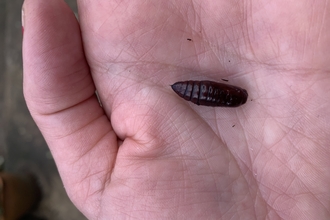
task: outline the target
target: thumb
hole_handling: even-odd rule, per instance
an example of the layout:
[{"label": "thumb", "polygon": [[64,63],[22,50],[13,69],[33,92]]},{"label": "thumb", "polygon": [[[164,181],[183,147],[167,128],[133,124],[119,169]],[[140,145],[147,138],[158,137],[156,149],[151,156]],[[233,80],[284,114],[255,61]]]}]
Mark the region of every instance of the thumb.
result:
[{"label": "thumb", "polygon": [[[105,179],[113,163],[117,150],[117,140],[109,121],[103,110],[100,106],[95,95],[95,88],[84,53],[79,25],[73,13],[63,1],[55,0],[26,0],[23,7],[24,13],[23,62],[24,72],[24,95],[31,114],[41,131],[51,150],[68,193],[71,198],[78,208],[83,209],[82,204],[90,207],[95,206],[95,200],[105,184],[92,184],[93,178],[100,182]],[[93,185],[89,188],[83,185],[84,181]],[[72,189],[79,190],[76,194]],[[90,195],[94,195],[89,197],[89,201],[85,199]]]}]

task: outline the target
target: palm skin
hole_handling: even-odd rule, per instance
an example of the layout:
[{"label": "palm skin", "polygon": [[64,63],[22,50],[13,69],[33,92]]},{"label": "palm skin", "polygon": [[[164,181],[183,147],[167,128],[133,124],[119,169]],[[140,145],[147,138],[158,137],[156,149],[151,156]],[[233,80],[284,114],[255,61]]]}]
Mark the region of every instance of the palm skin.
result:
[{"label": "palm skin", "polygon": [[[330,82],[328,62],[330,55],[329,7],[325,1],[272,1],[161,1],[82,1],[78,1],[80,28],[72,13],[61,0],[24,0],[24,30],[23,50],[24,72],[24,93],[30,112],[43,134],[53,154],[68,194],[77,207],[90,219],[203,219],[328,219],[330,208],[330,124]],[[245,105],[234,109],[197,106],[181,99],[171,90],[170,85],[177,81],[194,79],[220,81],[226,77],[230,83],[243,87],[249,92],[249,100]],[[98,91],[103,107],[101,108],[93,92]]]}]

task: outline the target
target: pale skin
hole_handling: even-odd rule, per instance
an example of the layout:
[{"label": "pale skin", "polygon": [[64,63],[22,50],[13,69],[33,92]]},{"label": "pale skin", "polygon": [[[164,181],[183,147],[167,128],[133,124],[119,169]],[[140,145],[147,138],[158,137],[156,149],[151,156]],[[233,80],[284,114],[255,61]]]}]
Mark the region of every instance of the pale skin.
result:
[{"label": "pale skin", "polygon": [[[330,7],[327,1],[319,0],[236,1],[216,0],[191,1],[181,0],[136,1],[124,0],[78,0],[80,25],[62,0],[24,0],[24,17],[23,59],[24,67],[24,93],[30,112],[40,129],[52,152],[68,194],[73,202],[88,219],[309,219],[330,219],[330,213],[330,56]],[[218,108],[198,106],[181,99],[171,89],[170,85],[181,80],[206,80],[221,81],[221,77],[229,79],[229,83],[245,88],[250,95],[247,103],[239,108]],[[100,106],[94,93],[98,91],[103,107]]]}]

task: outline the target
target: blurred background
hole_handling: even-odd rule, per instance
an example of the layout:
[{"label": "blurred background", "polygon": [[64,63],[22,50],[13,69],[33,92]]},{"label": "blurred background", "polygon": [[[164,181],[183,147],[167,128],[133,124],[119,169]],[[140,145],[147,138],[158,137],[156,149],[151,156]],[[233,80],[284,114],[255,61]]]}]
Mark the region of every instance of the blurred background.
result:
[{"label": "blurred background", "polygon": [[[40,187],[43,195],[41,202],[35,211],[24,216],[20,219],[71,220],[82,220],[86,219],[74,206],[70,201],[67,196],[50,152],[44,140],[29,113],[23,97],[22,84],[22,66],[21,47],[22,43],[21,12],[21,7],[24,0],[0,0],[0,103],[0,164],[3,173],[20,174],[25,174],[30,173],[35,176]],[[77,12],[76,2],[73,0],[65,0],[74,11]]]}]

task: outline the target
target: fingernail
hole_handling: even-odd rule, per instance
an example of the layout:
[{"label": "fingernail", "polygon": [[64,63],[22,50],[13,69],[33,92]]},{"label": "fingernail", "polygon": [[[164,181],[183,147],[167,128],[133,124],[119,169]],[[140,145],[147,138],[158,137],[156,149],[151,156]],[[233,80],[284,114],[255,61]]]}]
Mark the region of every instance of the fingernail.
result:
[{"label": "fingernail", "polygon": [[21,16],[22,30],[23,35],[24,33],[24,22],[25,18],[24,9],[24,4],[23,4],[21,12]]}]

